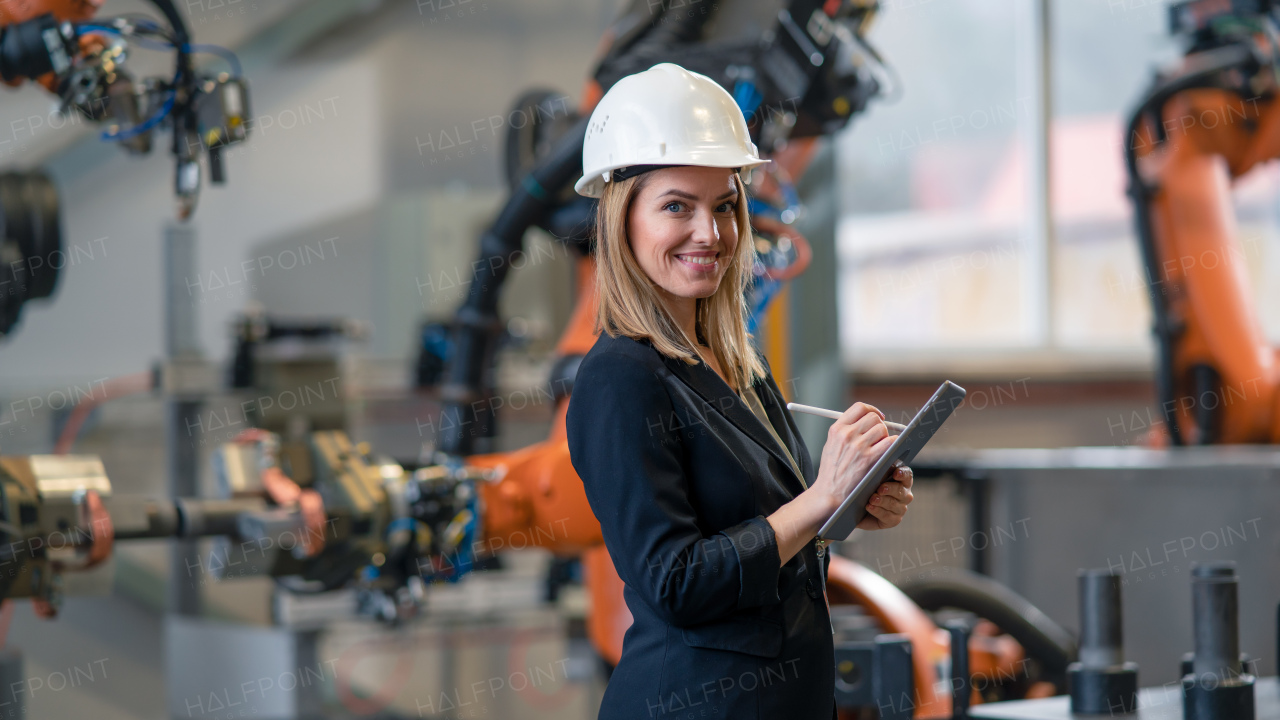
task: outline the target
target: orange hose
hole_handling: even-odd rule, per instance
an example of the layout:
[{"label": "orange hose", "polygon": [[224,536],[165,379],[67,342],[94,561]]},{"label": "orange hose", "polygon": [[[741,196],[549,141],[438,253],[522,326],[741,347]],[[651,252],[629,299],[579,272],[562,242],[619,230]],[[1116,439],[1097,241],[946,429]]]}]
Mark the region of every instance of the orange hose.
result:
[{"label": "orange hose", "polygon": [[142,372],[112,379],[103,383],[103,391],[101,397],[90,397],[75,405],[55,445],[54,454],[69,454],[83,425],[94,408],[109,400],[153,389],[154,380],[152,372]]}]

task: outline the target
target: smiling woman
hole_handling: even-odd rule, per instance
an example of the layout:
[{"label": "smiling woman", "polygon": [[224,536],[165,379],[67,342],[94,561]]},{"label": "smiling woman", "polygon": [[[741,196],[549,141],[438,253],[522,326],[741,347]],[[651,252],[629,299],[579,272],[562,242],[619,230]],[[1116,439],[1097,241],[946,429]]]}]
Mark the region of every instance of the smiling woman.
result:
[{"label": "smiling woman", "polygon": [[597,215],[598,323],[607,334],[648,337],[663,354],[693,362],[703,358],[730,387],[743,388],[764,369],[750,348],[740,301],[750,277],[752,247],[744,186],[735,169],[693,166],[658,168],[606,186]]},{"label": "smiling woman", "polygon": [[[743,170],[762,164],[740,111],[727,92],[708,78],[667,63],[617,81],[593,111],[584,143],[584,177],[574,186],[584,195],[600,198],[595,224],[599,339],[579,365],[566,419],[570,455],[619,576],[633,620],[601,705],[601,718],[653,718],[699,705],[700,717],[831,719],[835,714],[832,628],[825,590],[825,543],[815,540],[818,529],[893,441],[878,409],[858,403],[835,420],[824,447],[821,468],[816,470],[779,390],[747,330],[745,294],[754,254]],[[905,467],[882,485],[860,527],[871,530],[896,526],[911,500],[911,473]]]}]

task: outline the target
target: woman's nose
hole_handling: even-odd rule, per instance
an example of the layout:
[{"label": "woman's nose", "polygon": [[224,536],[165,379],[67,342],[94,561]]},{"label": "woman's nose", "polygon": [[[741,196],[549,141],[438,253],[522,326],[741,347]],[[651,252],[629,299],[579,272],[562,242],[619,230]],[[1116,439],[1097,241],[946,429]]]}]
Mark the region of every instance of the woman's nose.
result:
[{"label": "woman's nose", "polygon": [[695,214],[692,240],[709,245],[714,245],[718,243],[721,237],[719,225],[715,214],[707,210],[700,210]]}]

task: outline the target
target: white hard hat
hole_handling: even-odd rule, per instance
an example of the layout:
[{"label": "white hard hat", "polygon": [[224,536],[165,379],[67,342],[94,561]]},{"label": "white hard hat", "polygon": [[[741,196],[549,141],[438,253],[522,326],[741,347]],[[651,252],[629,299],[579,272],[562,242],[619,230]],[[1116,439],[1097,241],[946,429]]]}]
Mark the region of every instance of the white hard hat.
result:
[{"label": "white hard hat", "polygon": [[760,158],[756,147],[751,141],[743,113],[728,92],[711,78],[671,63],[660,63],[647,70],[622,78],[600,99],[590,118],[583,145],[583,176],[574,186],[580,195],[599,198],[616,170],[637,166],[689,165],[732,168],[751,168],[771,161]]}]

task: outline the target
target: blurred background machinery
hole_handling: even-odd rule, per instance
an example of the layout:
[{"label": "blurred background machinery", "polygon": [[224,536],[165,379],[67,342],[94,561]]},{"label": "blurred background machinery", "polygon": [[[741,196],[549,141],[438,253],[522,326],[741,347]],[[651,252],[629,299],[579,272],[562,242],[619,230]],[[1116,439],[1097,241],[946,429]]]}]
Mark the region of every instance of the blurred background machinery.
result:
[{"label": "blurred background machinery", "polygon": [[[164,18],[163,23],[144,16],[94,17],[101,2],[55,1],[15,4],[0,12],[0,80],[13,87],[29,80],[44,87],[58,99],[55,111],[49,115],[49,123],[65,126],[83,120],[104,125],[100,139],[116,143],[130,154],[149,154],[157,131],[167,129],[171,135],[170,151],[175,161],[173,189],[178,202],[177,216],[186,221],[194,210],[202,183],[201,155],[206,157],[211,182],[224,183],[223,149],[248,138],[250,113],[248,89],[236,56],[220,46],[192,43],[184,20],[170,0],[157,0],[154,4]],[[69,263],[62,241],[58,188],[43,171],[10,172],[0,180],[0,206],[4,219],[4,259],[0,280],[7,288],[0,301],[0,336],[13,330],[24,301],[49,297],[55,290],[60,270]],[[175,66],[171,77],[135,78],[124,63],[135,49],[173,51]],[[202,53],[219,56],[230,69],[215,73],[197,71],[191,56]]]},{"label": "blurred background machinery", "polygon": [[[612,81],[658,61],[675,61],[718,80],[740,103],[758,145],[776,161],[751,184],[758,249],[751,324],[788,398],[834,408],[858,398],[907,416],[943,376],[964,381],[971,399],[917,468],[918,500],[897,532],[855,536],[832,562],[841,711],[848,717],[1038,717],[1102,698],[1133,661],[1141,688],[1174,682],[1221,655],[1268,718],[1276,599],[1273,448],[1162,446],[1271,441],[1274,206],[1280,184],[1267,166],[1275,17],[1269,3],[881,3],[863,2],[623,3],[620,8],[557,0],[530,7],[480,2],[215,2],[196,0],[146,20],[125,0],[11,18],[0,60],[45,83],[13,92],[13,105],[57,97],[58,112],[15,110],[8,132],[19,168],[0,179],[7,257],[24,294],[0,299],[11,328],[23,300],[60,294],[2,348],[13,371],[0,418],[8,576],[0,626],[10,628],[0,674],[20,680],[8,698],[36,717],[72,716],[91,706],[129,717],[459,717],[591,717],[629,618],[563,444],[563,411],[578,360],[590,345],[590,205],[567,188],[580,172],[581,122]],[[104,137],[138,153],[165,127],[173,132],[176,176],[98,150]],[[215,183],[227,161],[244,168],[192,218],[200,153]],[[178,68],[131,56],[142,82],[119,70],[124,47],[172,51]],[[56,673],[83,669],[78,687],[48,693]],[[551,89],[594,68],[576,99]],[[1141,689],[1134,697],[1163,713],[1168,695]],[[182,223],[156,228],[177,192]],[[217,73],[191,70],[191,56],[208,51]],[[826,427],[803,420],[810,448],[819,447]],[[1199,605],[1210,597],[1240,637]],[[1150,86],[1146,66],[1161,55],[1167,67]],[[1234,601],[1204,589],[1238,583]]]}]

